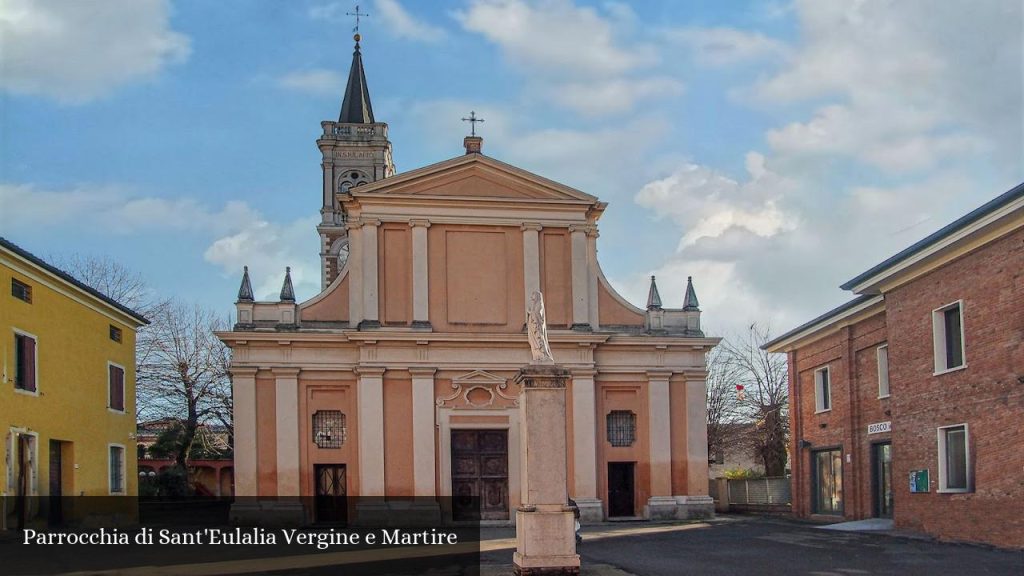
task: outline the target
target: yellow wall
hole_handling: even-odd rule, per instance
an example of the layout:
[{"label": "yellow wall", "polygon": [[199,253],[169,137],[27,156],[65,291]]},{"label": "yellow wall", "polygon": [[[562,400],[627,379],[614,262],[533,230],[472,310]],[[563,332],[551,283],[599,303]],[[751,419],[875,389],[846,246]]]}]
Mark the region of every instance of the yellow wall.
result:
[{"label": "yellow wall", "polygon": [[[135,439],[135,320],[97,298],[0,247],[0,431],[0,455],[12,454],[9,458],[0,457],[0,494],[14,495],[16,480],[7,460],[14,460],[13,432],[27,432],[36,436],[37,472],[33,495],[49,495],[50,440],[69,442],[63,445],[63,495],[109,495],[108,444],[119,444],[125,447],[125,482],[127,495],[137,495],[137,464]],[[15,389],[15,329],[32,334],[37,338],[37,396]],[[108,361],[125,368],[125,412],[116,413],[108,408]],[[32,303],[27,303],[11,295],[11,276],[32,286]],[[110,340],[108,327],[112,324],[122,329],[122,342]]]}]

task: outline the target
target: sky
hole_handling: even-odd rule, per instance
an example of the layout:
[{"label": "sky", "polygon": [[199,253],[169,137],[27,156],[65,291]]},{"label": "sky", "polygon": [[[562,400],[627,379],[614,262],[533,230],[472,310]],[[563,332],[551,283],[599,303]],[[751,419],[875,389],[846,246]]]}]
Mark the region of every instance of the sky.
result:
[{"label": "sky", "polygon": [[[693,277],[708,334],[730,334],[758,321],[781,333],[853,297],[838,285],[1024,180],[1024,22],[1021,1],[839,0],[760,1],[362,0],[362,49],[375,117],[388,123],[399,173],[459,155],[471,109],[486,121],[478,126],[486,154],[598,196],[610,205],[600,221],[599,260],[611,283],[634,304],[644,305],[650,275],[655,275],[666,307],[681,307],[687,276]],[[0,16],[0,235],[39,255],[57,260],[72,255],[109,257],[140,273],[154,292],[231,313],[243,265],[249,265],[258,298],[276,299],[286,266],[291,266],[298,298],[310,298],[320,289],[317,223],[321,199],[320,155],[315,144],[322,120],[336,120],[352,55],[352,3],[327,0],[86,0],[4,0]]]}]

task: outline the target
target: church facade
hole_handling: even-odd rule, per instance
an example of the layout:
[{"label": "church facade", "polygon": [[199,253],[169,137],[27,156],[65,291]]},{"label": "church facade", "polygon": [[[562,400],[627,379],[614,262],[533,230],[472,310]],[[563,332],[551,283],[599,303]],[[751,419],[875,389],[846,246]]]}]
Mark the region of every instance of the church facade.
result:
[{"label": "church facade", "polygon": [[[266,497],[317,496],[294,505],[282,500],[264,506],[299,506],[306,521],[343,520],[346,496],[438,499],[469,494],[480,497],[483,520],[512,522],[521,499],[518,391],[512,377],[532,358],[525,325],[529,295],[538,290],[544,295],[550,344],[555,361],[572,372],[567,386],[568,490],[587,522],[613,517],[661,519],[709,516],[705,355],[719,340],[703,335],[695,290],[687,284],[684,309],[664,309],[653,281],[645,309],[626,302],[605,279],[597,260],[598,221],[607,205],[588,194],[483,155],[481,137],[466,137],[464,154],[423,168],[396,174],[386,124],[374,119],[358,42],[339,119],[324,122],[317,144],[322,154],[323,184],[320,222],[322,291],[307,302],[297,302],[287,272],[278,302],[255,302],[247,269],[237,298],[237,325],[219,335],[233,350],[236,495]],[[459,509],[445,509],[447,518],[459,520]]]}]

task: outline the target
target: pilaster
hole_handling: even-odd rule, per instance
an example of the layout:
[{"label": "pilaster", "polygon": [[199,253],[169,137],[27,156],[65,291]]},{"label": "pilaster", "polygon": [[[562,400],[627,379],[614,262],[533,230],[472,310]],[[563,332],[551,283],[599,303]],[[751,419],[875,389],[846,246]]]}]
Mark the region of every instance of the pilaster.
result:
[{"label": "pilaster", "polygon": [[671,418],[669,388],[670,371],[648,371],[648,424],[650,471],[650,498],[647,504],[647,516],[651,519],[670,519],[676,516],[676,504],[672,494],[671,471]]},{"label": "pilaster", "polygon": [[524,278],[524,304],[528,307],[529,300],[534,291],[541,291],[540,282],[539,236],[542,225],[535,223],[524,223],[521,227],[523,234]]},{"label": "pilaster", "polygon": [[429,220],[415,219],[410,221],[412,239],[413,299],[413,327],[429,327],[429,289],[428,284],[429,272],[428,267],[429,263],[427,230],[430,226]]},{"label": "pilaster", "polygon": [[603,510],[601,501],[598,497],[597,485],[596,424],[596,397],[594,377],[596,371],[573,371],[572,379],[573,448],[574,480],[573,496],[580,510],[581,523],[600,522],[603,518]]},{"label": "pilaster", "polygon": [[378,229],[381,220],[375,219],[364,219],[361,233],[363,241],[363,320],[360,324],[360,328],[366,327],[370,328],[379,327],[378,270]]},{"label": "pilaster", "polygon": [[589,323],[593,330],[599,330],[599,325],[598,271],[597,250],[597,239],[599,235],[596,226],[591,226],[587,235],[587,271]]},{"label": "pilaster", "polygon": [[362,222],[358,220],[348,222],[347,226],[350,251],[348,260],[349,272],[348,278],[349,284],[349,326],[356,329],[363,319],[363,259]]},{"label": "pilaster", "polygon": [[385,495],[385,478],[384,474],[385,462],[383,396],[383,380],[384,368],[367,368],[361,367],[357,370],[359,378],[357,394],[357,408],[359,439],[359,459],[360,497],[381,497]]},{"label": "pilaster", "polygon": [[257,497],[257,465],[258,457],[256,440],[257,436],[256,425],[256,402],[255,379],[257,370],[253,368],[232,367],[231,372],[232,378],[233,414],[235,435],[234,446],[235,495],[241,497]]},{"label": "pilaster", "polygon": [[276,457],[277,465],[277,497],[299,497],[299,437],[298,380],[299,368],[274,368],[273,373],[275,380]]},{"label": "pilaster", "polygon": [[590,226],[584,225],[572,225],[569,227],[571,239],[572,310],[572,329],[577,330],[590,330],[590,326],[588,266],[587,245],[587,232]]},{"label": "pilaster", "polygon": [[414,497],[432,497],[436,495],[435,478],[436,465],[435,442],[435,407],[434,380],[435,368],[410,368],[412,383],[413,421],[413,461]]}]

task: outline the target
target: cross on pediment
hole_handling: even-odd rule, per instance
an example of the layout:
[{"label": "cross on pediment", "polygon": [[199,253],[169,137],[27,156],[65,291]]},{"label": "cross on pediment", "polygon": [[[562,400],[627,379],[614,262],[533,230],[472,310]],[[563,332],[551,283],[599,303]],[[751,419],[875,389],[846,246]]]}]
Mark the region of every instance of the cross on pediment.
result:
[{"label": "cross on pediment", "polygon": [[475,124],[479,122],[480,123],[484,122],[485,120],[481,118],[476,117],[475,111],[471,111],[469,117],[463,117],[461,121],[467,121],[471,123],[471,136],[475,136]]}]

